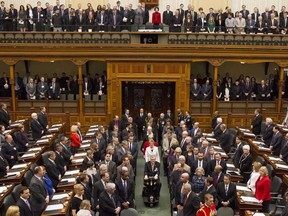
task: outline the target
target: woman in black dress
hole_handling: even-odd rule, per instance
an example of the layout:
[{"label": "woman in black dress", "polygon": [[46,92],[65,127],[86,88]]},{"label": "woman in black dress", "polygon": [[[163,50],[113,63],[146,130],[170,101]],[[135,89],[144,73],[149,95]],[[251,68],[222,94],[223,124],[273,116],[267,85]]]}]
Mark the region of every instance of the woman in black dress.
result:
[{"label": "woman in black dress", "polygon": [[83,185],[79,184],[75,184],[77,185],[74,185],[74,192],[75,194],[73,198],[72,197],[71,202],[70,204],[72,216],[76,216],[78,211],[79,211],[82,200],[83,202],[84,189]]}]

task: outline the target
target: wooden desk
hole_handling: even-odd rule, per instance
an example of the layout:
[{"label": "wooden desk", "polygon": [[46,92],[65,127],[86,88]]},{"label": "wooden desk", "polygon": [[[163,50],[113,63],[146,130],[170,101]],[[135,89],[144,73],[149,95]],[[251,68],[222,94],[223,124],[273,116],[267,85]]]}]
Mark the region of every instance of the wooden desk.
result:
[{"label": "wooden desk", "polygon": [[14,187],[14,184],[6,184],[5,186],[5,184],[1,186],[0,187],[5,187],[8,189],[4,189],[6,190],[0,192],[0,207],[1,207],[6,196],[11,193]]},{"label": "wooden desk", "polygon": [[[70,209],[70,202],[72,198],[74,195],[72,191],[67,191],[69,192],[64,192],[56,193],[53,195],[52,200],[48,203],[47,207],[48,205],[59,204],[63,204],[64,206],[64,208],[62,209],[51,211],[46,211],[46,208],[42,214],[42,216],[53,216],[51,215],[59,216],[63,215],[63,216],[68,214]],[[53,199],[55,197],[62,194],[66,194],[69,196],[64,198],[58,199]]]},{"label": "wooden desk", "polygon": [[16,174],[8,177],[4,177],[0,179],[0,183],[3,184],[8,184],[12,183],[19,184],[22,182],[23,178],[24,175],[29,168],[30,168],[31,164],[32,163],[27,163],[27,166],[23,168],[19,169],[11,169],[8,171],[8,175],[10,173],[19,172],[19,173],[17,176]]},{"label": "wooden desk", "polygon": [[[255,212],[248,210],[245,211],[245,216],[252,216],[256,213]],[[269,216],[269,214],[267,213],[263,213],[265,216]]]},{"label": "wooden desk", "polygon": [[237,208],[238,206],[240,216],[245,216],[245,211],[248,210],[255,211],[259,210],[258,211],[262,210],[262,204],[253,202],[244,202],[241,197],[242,195],[246,196],[250,196],[252,197],[254,196],[252,192],[239,192],[238,190],[237,194],[236,203]]},{"label": "wooden desk", "polygon": [[[69,191],[73,190],[73,188],[76,182],[76,178],[78,175],[79,174],[74,174],[76,175],[64,176],[63,177],[59,183],[58,184],[56,188],[56,190],[57,192],[62,191]],[[61,182],[69,179],[74,177],[75,181],[71,182]]]},{"label": "wooden desk", "polygon": [[242,128],[236,127],[237,133],[237,135],[241,137],[245,140],[247,141],[249,139],[255,139],[256,135],[251,132],[250,130]]},{"label": "wooden desk", "polygon": [[[284,161],[280,161],[270,160],[269,155],[265,154],[264,156],[263,154],[263,157],[267,163],[271,164],[277,176],[281,177],[281,179],[283,175],[288,174],[288,169],[282,168],[276,165],[279,164],[286,165],[287,167],[287,165]],[[274,157],[276,156],[271,156]]]},{"label": "wooden desk", "polygon": [[41,149],[37,151],[29,151],[25,153],[19,158],[18,159],[19,161],[30,162],[37,162],[40,158],[42,153],[44,153],[45,147],[41,147]]}]

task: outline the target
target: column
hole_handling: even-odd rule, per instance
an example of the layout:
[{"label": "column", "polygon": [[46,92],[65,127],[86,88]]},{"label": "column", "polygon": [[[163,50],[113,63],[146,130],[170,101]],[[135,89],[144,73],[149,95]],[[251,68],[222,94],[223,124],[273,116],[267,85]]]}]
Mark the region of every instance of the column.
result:
[{"label": "column", "polygon": [[221,66],[224,62],[224,60],[222,59],[210,59],[212,60],[208,60],[213,67],[213,91],[212,108],[212,116],[213,114],[217,109],[218,101],[218,100],[216,96],[217,94],[217,86],[218,76],[218,72],[219,66]]},{"label": "column", "polygon": [[284,82],[284,68],[287,68],[288,66],[288,61],[278,61],[280,62],[276,62],[279,66],[280,67],[279,76],[279,86],[278,95],[277,108],[277,112],[280,113],[282,109],[282,94]]},{"label": "column", "polygon": [[82,58],[78,59],[70,59],[72,62],[78,66],[78,77],[79,93],[79,113],[80,121],[82,120],[83,116],[83,102],[84,104],[83,97],[83,83],[82,74],[83,76],[82,66],[89,60],[85,59],[81,59]]}]

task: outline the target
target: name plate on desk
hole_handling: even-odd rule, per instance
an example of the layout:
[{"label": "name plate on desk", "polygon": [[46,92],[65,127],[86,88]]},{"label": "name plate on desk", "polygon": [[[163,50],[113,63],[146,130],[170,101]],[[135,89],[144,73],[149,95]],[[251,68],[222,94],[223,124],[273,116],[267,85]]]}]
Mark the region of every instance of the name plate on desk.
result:
[{"label": "name plate on desk", "polygon": [[86,136],[94,136],[95,134],[95,132],[91,132],[93,133],[86,133]]},{"label": "name plate on desk", "polygon": [[62,204],[54,204],[52,205],[48,205],[45,210],[46,211],[52,211],[59,210],[64,208],[64,205]]},{"label": "name plate on desk", "polygon": [[79,163],[83,162],[84,158],[80,158],[78,159],[74,159],[73,158],[72,163]]}]

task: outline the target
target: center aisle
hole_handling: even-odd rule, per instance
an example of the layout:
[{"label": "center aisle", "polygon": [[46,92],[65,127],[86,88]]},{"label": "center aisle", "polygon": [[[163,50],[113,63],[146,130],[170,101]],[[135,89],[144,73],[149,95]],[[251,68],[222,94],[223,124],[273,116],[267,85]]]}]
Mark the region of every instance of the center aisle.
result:
[{"label": "center aisle", "polygon": [[[137,173],[136,178],[135,193],[136,207],[139,214],[139,215],[150,216],[169,216],[171,215],[170,210],[170,197],[167,180],[167,177],[164,177],[163,164],[161,160],[161,163],[160,180],[162,184],[159,201],[158,205],[154,207],[145,206],[145,205],[142,198],[143,180],[144,176],[144,165],[145,163],[142,152],[139,150],[139,151],[137,163]],[[138,147],[140,148],[142,142],[138,142]]]}]

